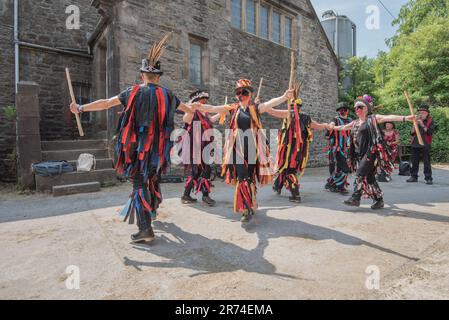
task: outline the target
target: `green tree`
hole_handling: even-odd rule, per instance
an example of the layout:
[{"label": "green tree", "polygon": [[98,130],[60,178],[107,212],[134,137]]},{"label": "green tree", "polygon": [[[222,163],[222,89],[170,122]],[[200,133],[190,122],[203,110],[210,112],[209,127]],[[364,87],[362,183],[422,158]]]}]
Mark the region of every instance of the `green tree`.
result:
[{"label": "green tree", "polygon": [[[388,57],[388,62],[386,80],[384,87],[379,89],[378,93],[384,101],[389,102],[396,100],[403,95],[404,90],[409,90],[416,97],[429,97],[430,104],[449,105],[449,22],[445,19],[439,19],[432,24],[418,27],[416,31],[406,36],[401,36],[400,41],[392,49]],[[386,57],[382,57],[382,62],[375,73],[379,73]]]},{"label": "green tree", "polygon": [[364,94],[368,94],[375,97],[376,89],[376,80],[374,70],[374,60],[366,57],[352,57],[345,62],[342,71],[340,75],[340,79],[345,79],[349,77],[351,80],[351,88],[348,90],[343,90],[341,83],[340,85],[340,100],[347,102],[352,102],[356,97]]},{"label": "green tree", "polygon": [[437,19],[442,18],[447,19],[449,16],[449,0],[410,0],[407,4],[402,7],[398,16],[392,23],[394,25],[398,25],[399,27],[396,35],[390,39],[387,40],[387,44],[394,48],[401,36],[407,36],[414,32],[421,26],[431,24]]}]

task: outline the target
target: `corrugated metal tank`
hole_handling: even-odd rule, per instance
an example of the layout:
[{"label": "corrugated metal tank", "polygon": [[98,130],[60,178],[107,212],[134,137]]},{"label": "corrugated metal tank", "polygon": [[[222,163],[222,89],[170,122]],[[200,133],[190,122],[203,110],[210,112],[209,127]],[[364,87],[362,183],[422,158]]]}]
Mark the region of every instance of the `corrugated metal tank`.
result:
[{"label": "corrugated metal tank", "polygon": [[333,48],[337,56],[341,59],[346,59],[352,57],[356,55],[356,25],[347,17],[343,15],[338,15],[335,11],[331,10],[330,11],[326,11],[323,15],[322,25]]}]

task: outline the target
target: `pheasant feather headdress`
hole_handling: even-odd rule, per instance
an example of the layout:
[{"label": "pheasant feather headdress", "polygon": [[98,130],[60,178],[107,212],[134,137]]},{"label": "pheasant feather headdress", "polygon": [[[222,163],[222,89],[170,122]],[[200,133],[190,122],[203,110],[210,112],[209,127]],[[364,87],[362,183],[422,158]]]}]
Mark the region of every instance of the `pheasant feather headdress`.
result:
[{"label": "pheasant feather headdress", "polygon": [[293,88],[294,90],[294,103],[295,101],[298,106],[302,106],[303,103],[301,98],[299,97],[300,91],[300,83],[297,81],[296,81]]},{"label": "pheasant feather headdress", "polygon": [[147,58],[142,60],[142,66],[140,70],[142,72],[158,74],[162,75],[161,67],[159,59],[160,59],[164,52],[169,38],[173,32],[167,32],[158,42],[154,43],[150,50]]}]

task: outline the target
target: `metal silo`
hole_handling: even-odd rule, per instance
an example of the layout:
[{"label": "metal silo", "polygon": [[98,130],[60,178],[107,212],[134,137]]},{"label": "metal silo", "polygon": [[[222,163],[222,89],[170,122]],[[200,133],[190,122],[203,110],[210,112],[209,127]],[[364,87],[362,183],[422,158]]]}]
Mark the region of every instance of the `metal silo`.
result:
[{"label": "metal silo", "polygon": [[356,26],[348,17],[343,15],[338,15],[333,9],[328,11],[324,12],[322,16],[323,20],[321,21],[322,25],[333,48],[338,58],[344,60],[354,56],[356,56]]}]

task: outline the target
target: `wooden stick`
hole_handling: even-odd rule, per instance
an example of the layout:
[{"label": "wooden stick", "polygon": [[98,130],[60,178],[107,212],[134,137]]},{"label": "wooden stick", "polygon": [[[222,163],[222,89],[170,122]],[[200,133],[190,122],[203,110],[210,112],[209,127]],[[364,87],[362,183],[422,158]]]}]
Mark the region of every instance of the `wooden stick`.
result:
[{"label": "wooden stick", "polygon": [[[76,105],[76,101],[73,89],[70,75],[69,68],[67,68],[65,69],[66,73],[66,76],[69,90],[71,98],[72,103],[75,103]],[[84,132],[82,127],[80,118],[79,114],[75,114],[77,126],[78,128],[79,134],[82,138],[84,136]]]},{"label": "wooden stick", "polygon": [[[220,125],[224,124],[226,117],[226,113],[223,113],[220,117],[219,123]],[[225,104],[225,107],[228,103],[228,98],[226,95],[225,100],[224,106]]]},{"label": "wooden stick", "polygon": [[[417,136],[419,144],[423,146],[424,144],[419,128],[416,118],[414,118],[413,122],[415,130],[415,132]],[[410,112],[410,114],[414,117],[415,117],[414,110],[410,97],[407,91],[404,91],[404,94],[407,100],[409,106]]]},{"label": "wooden stick", "polygon": [[382,104],[375,106],[374,109],[375,110],[383,108],[385,106]]},{"label": "wooden stick", "polygon": [[[295,62],[294,51],[291,51],[291,64],[290,75],[289,86],[289,90],[293,89],[294,73]],[[290,125],[291,121],[291,106],[292,100],[289,100],[288,103],[288,115],[287,122],[288,126]]]},{"label": "wooden stick", "polygon": [[263,76],[260,81],[260,82],[256,98],[258,100],[260,99],[260,95],[262,86],[264,80]]}]

